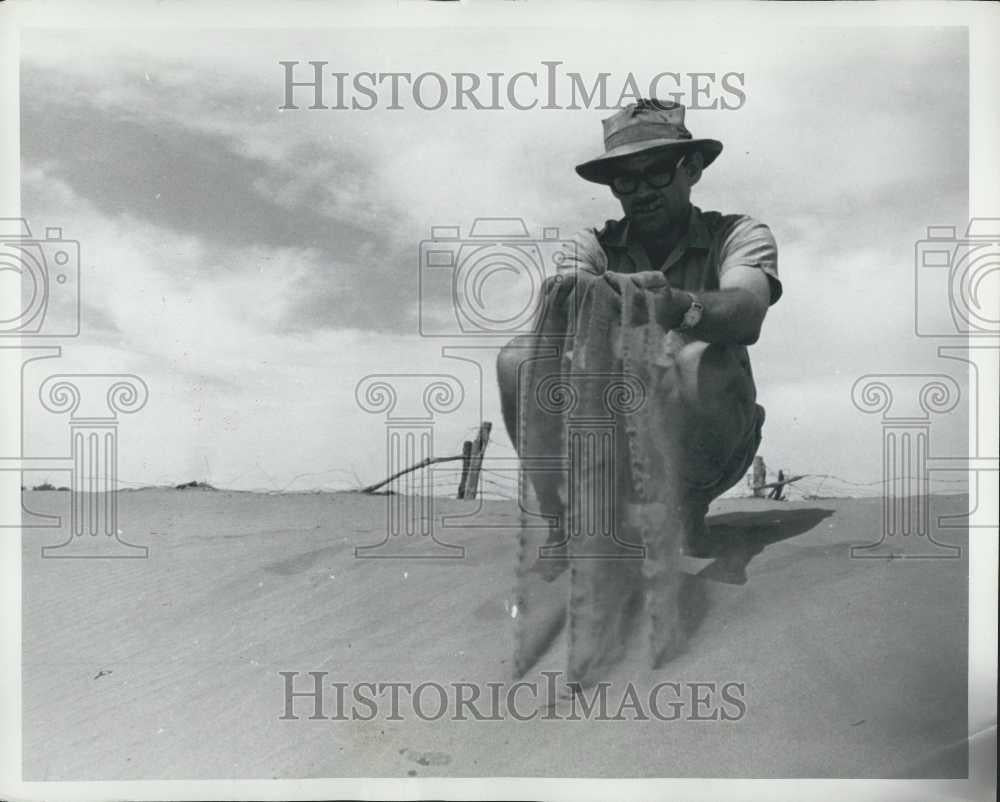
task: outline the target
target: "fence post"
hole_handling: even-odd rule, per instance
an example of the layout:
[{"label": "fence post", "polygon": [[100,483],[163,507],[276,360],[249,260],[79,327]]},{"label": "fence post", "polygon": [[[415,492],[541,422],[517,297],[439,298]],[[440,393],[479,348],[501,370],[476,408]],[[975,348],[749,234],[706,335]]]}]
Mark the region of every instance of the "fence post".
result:
[{"label": "fence post", "polygon": [[487,447],[492,426],[491,421],[483,421],[472,449],[467,480],[465,488],[465,498],[475,499],[477,494],[482,461]]},{"label": "fence post", "polygon": [[762,456],[755,456],[753,460],[752,467],[753,472],[752,479],[753,497],[762,498],[766,495],[761,486],[767,483],[766,474],[766,466]]},{"label": "fence post", "polygon": [[460,481],[457,494],[457,499],[465,499],[466,488],[470,465],[470,461],[472,449],[472,442],[467,440],[463,442],[462,459],[462,465]]}]

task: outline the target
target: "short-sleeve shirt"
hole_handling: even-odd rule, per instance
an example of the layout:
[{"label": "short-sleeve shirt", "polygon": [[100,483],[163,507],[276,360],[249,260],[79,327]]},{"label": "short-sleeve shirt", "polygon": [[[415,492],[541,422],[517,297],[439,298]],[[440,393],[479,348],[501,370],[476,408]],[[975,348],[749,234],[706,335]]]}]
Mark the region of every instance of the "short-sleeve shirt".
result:
[{"label": "short-sleeve shirt", "polygon": [[[644,249],[630,234],[628,218],[607,221],[603,228],[584,229],[575,236],[563,262],[561,269],[578,269],[599,274],[608,271],[623,273],[662,270],[673,288],[694,292],[718,290],[721,277],[729,270],[741,266],[762,270],[768,279],[772,306],[782,295],[782,287],[778,276],[776,243],[770,229],[762,223],[747,215],[724,215],[714,211],[704,212],[692,205],[688,231],[662,265],[652,266]],[[740,480],[748,468],[759,445],[765,413],[764,408],[756,403],[756,389],[747,347],[734,343],[719,347],[732,354],[733,361],[713,360],[718,365],[731,365],[735,374],[728,380],[724,377],[715,385],[736,389],[732,418],[748,421],[727,464],[714,468],[717,477],[702,489],[713,498]]]},{"label": "short-sleeve shirt", "polygon": [[[694,292],[719,290],[721,277],[729,270],[741,266],[762,270],[767,277],[770,289],[770,305],[776,303],[782,294],[782,287],[778,274],[776,241],[766,225],[747,215],[726,215],[713,211],[704,212],[692,204],[687,232],[661,265],[653,267],[642,245],[630,233],[629,218],[607,221],[602,229],[586,228],[576,234],[560,269],[579,269],[598,274],[605,272],[632,273],[653,270],[662,270],[672,288]],[[753,374],[746,346],[731,344],[738,362],[752,382]]]},{"label": "short-sleeve shirt", "polygon": [[[589,261],[596,272],[608,271],[626,273],[659,270],[664,272],[672,287],[693,292],[719,289],[720,276],[737,265],[761,269],[768,278],[771,294],[769,303],[773,304],[781,297],[782,287],[778,275],[776,243],[770,229],[764,224],[747,215],[726,215],[713,211],[704,212],[692,205],[688,231],[662,265],[651,265],[644,249],[635,238],[629,236],[629,219],[608,220],[602,229],[586,229],[575,238],[578,259],[585,263]],[[594,248],[595,238],[600,247],[600,253]]]}]

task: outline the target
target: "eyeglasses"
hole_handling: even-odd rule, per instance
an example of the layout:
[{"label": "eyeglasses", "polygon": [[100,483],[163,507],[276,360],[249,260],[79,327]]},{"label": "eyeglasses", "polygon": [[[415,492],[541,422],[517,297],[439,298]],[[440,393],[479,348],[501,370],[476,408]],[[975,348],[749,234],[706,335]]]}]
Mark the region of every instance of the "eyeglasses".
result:
[{"label": "eyeglasses", "polygon": [[682,156],[676,163],[662,163],[654,165],[640,175],[634,174],[623,174],[614,177],[611,182],[611,187],[617,195],[628,195],[634,193],[638,188],[640,180],[645,181],[651,188],[662,189],[670,185],[674,179],[676,173],[686,157]]}]

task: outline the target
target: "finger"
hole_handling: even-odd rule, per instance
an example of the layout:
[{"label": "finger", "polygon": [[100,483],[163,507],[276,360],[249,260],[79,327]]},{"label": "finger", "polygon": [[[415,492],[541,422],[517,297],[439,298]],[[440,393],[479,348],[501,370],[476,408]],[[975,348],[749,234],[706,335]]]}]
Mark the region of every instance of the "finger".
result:
[{"label": "finger", "polygon": [[604,279],[617,294],[622,294],[623,289],[621,283],[624,277],[619,274],[610,271],[603,274]]},{"label": "finger", "polygon": [[664,275],[658,271],[642,271],[631,276],[633,283],[637,286],[643,289],[656,289],[667,285],[668,283]]}]

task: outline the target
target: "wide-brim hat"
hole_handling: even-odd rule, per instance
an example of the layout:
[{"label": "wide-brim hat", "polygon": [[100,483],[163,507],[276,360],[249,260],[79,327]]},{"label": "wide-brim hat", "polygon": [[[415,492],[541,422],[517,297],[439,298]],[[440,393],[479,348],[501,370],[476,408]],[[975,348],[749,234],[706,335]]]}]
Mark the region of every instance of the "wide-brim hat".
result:
[{"label": "wide-brim hat", "polygon": [[721,152],[724,146],[718,140],[693,137],[684,124],[685,106],[672,101],[640,99],[637,103],[630,104],[612,116],[603,120],[605,152],[597,157],[576,166],[575,170],[584,180],[608,185],[618,173],[622,159],[639,153],[676,151],[679,158],[684,152],[701,151],[706,168]]}]

